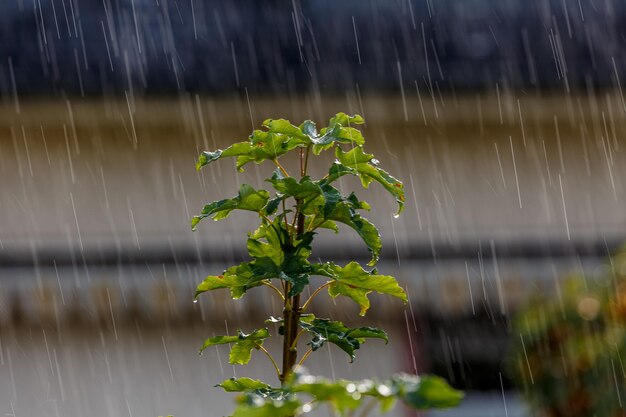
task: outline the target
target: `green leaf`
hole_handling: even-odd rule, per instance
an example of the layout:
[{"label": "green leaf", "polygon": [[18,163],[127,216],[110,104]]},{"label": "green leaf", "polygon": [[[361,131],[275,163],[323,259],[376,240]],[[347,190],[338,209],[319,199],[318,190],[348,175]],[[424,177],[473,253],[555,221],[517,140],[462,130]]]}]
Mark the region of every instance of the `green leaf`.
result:
[{"label": "green leaf", "polygon": [[359,177],[363,186],[367,189],[372,181],[378,181],[388,192],[394,196],[398,204],[398,208],[397,215],[403,211],[405,198],[404,191],[404,185],[398,180],[382,169],[377,167],[378,161],[374,159],[373,155],[364,153],[362,147],[358,146],[345,153],[341,148],[336,148],[336,154],[337,160],[329,171],[327,182],[329,183],[348,173]]},{"label": "green leaf", "polygon": [[265,402],[261,405],[245,404],[239,405],[236,409],[232,417],[291,417],[296,415],[296,411],[300,407],[300,403],[296,400],[291,400],[287,401]]},{"label": "green leaf", "polygon": [[334,221],[330,220],[327,220],[321,223],[317,222],[315,218],[310,217],[305,220],[305,229],[310,229],[313,225],[313,224],[317,223],[316,228],[322,228],[331,230],[335,232],[335,233],[339,233],[339,229],[337,225]]},{"label": "green leaf", "polygon": [[292,197],[298,200],[312,199],[322,194],[322,190],[318,184],[310,180],[310,177],[306,176],[302,177],[299,181],[292,177],[284,177],[280,170],[276,170],[268,181],[272,184],[275,189],[285,197]]},{"label": "green leaf", "polygon": [[243,167],[250,162],[261,163],[267,160],[272,160],[276,159],[302,144],[302,140],[286,135],[270,131],[255,130],[250,136],[250,148],[248,152],[240,154],[237,158],[236,167],[238,171],[243,171]]},{"label": "green leaf", "polygon": [[310,264],[307,260],[311,252],[311,244],[314,234],[313,232],[307,232],[292,242],[288,242],[289,238],[280,219],[276,219],[272,224],[263,223],[249,238],[247,245],[249,254],[255,258],[254,264],[263,270],[262,277],[267,278],[278,278],[293,284],[288,295],[291,296],[299,294],[309,282],[308,278],[311,270]]},{"label": "green leaf", "polygon": [[377,338],[388,342],[388,337],[385,331],[371,327],[348,328],[343,322],[317,318],[311,314],[301,316],[300,323],[301,327],[315,336],[309,344],[314,351],[322,347],[326,341],[333,343],[349,355],[351,359],[352,363],[355,357],[355,352],[365,340],[365,338]]},{"label": "green leaf", "polygon": [[314,122],[306,121],[301,125],[301,130],[309,136],[313,145],[313,151],[315,155],[319,155],[323,151],[331,148],[337,144],[350,144],[362,146],[365,141],[360,131],[350,126],[352,124],[361,124],[365,122],[360,115],[349,116],[344,113],[339,113],[330,119],[328,127],[322,129],[318,135]]},{"label": "green leaf", "polygon": [[308,144],[310,141],[307,135],[298,127],[293,125],[290,121],[283,119],[268,119],[263,122],[263,126],[267,128],[272,132],[289,136],[293,138],[301,139],[302,144]]},{"label": "green leaf", "polygon": [[343,268],[332,263],[329,262],[324,264],[314,264],[312,274],[324,276],[334,279],[334,281],[329,287],[328,292],[333,298],[339,295],[347,296],[357,303],[360,307],[360,315],[364,316],[370,305],[367,295],[373,291],[383,294],[387,294],[399,298],[406,303],[408,300],[405,292],[398,284],[395,278],[391,276],[379,275],[373,271],[369,272],[364,270],[357,262],[351,262]]},{"label": "green leaf", "polygon": [[373,266],[378,260],[382,245],[378,229],[370,222],[355,211],[351,204],[345,202],[341,202],[334,205],[331,212],[324,216],[325,219],[343,223],[355,230],[362,239],[371,253],[372,258],[368,265]]},{"label": "green leaf", "polygon": [[300,378],[305,381],[300,383],[296,382],[292,388],[296,392],[305,393],[313,397],[319,403],[327,402],[338,415],[345,416],[346,411],[357,409],[361,404],[360,395],[354,395],[356,390],[347,390],[347,384],[343,381],[334,382],[322,377],[313,377],[309,375],[305,378]]},{"label": "green leaf", "polygon": [[366,123],[363,117],[357,114],[350,116],[343,112],[339,112],[329,120],[329,126],[334,126],[332,125],[339,124],[345,126],[361,124]]},{"label": "green leaf", "polygon": [[262,344],[264,339],[271,337],[267,328],[266,328],[256,330],[249,334],[245,334],[238,329],[238,336],[218,336],[206,339],[199,351],[200,354],[207,348],[212,346],[224,344],[233,344],[230,351],[229,360],[229,364],[238,364],[243,365],[249,362],[251,355],[251,350],[254,348],[259,348]]},{"label": "green leaf", "polygon": [[274,198],[270,199],[264,209],[264,214],[267,216],[273,215],[275,213],[279,206],[281,201],[283,201],[285,197],[283,196],[277,196]]},{"label": "green leaf", "polygon": [[398,392],[398,396],[408,405],[417,409],[445,408],[457,406],[465,395],[462,392],[454,389],[442,378],[435,376],[419,376],[403,374],[393,378],[392,382],[395,388]]},{"label": "green leaf", "polygon": [[240,378],[231,378],[222,382],[221,384],[216,385],[216,387],[221,387],[227,392],[246,392],[266,388],[266,389],[271,387],[262,381],[253,379],[246,377]]},{"label": "green leaf", "polygon": [[236,209],[256,212],[260,212],[267,204],[269,197],[269,193],[265,190],[255,190],[251,185],[243,184],[240,188],[237,196],[229,199],[225,199],[213,202],[204,207],[200,215],[194,216],[191,222],[193,231],[199,222],[204,218],[212,216],[214,220],[220,220],[228,217],[231,211]]},{"label": "green leaf", "polygon": [[197,286],[194,298],[207,291],[227,288],[231,290],[231,298],[236,299],[241,298],[246,291],[251,288],[262,285],[263,280],[275,277],[275,271],[261,262],[244,262],[239,265],[230,267],[225,270],[222,275],[213,276],[209,276]]},{"label": "green leaf", "polygon": [[199,170],[204,166],[219,159],[223,157],[230,157],[248,154],[252,149],[252,145],[248,142],[240,142],[232,145],[224,150],[217,150],[213,152],[204,151],[200,155],[196,164],[196,169]]}]

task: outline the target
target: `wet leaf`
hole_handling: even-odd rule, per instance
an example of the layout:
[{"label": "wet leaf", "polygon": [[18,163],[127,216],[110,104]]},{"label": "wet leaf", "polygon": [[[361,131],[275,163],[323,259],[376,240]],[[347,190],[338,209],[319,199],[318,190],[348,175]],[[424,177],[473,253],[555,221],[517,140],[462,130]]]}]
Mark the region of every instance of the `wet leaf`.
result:
[{"label": "wet leaf", "polygon": [[267,128],[271,132],[286,135],[292,138],[300,139],[300,143],[304,144],[308,144],[310,141],[307,135],[298,127],[294,125],[289,121],[284,119],[268,119],[263,122],[263,126]]},{"label": "wet leaf", "polygon": [[352,362],[355,357],[355,350],[359,349],[361,344],[368,338],[377,338],[388,342],[388,337],[385,331],[371,327],[366,327],[350,328],[341,322],[318,318],[311,314],[301,316],[300,322],[300,326],[314,336],[312,340],[309,344],[314,351],[322,347],[326,341],[336,345],[350,356]]},{"label": "wet leaf", "polygon": [[327,180],[329,183],[348,173],[359,177],[363,186],[367,189],[372,181],[376,181],[382,185],[388,192],[394,196],[398,204],[398,208],[397,215],[403,211],[405,198],[404,189],[402,182],[398,180],[382,169],[377,166],[378,161],[374,159],[373,155],[364,153],[362,147],[356,147],[346,152],[337,147],[335,153],[337,160],[330,170]]},{"label": "wet leaf", "polygon": [[356,231],[366,245],[368,249],[372,254],[372,258],[368,265],[373,266],[378,260],[382,245],[379,232],[377,228],[373,224],[356,212],[349,203],[341,202],[334,205],[331,212],[326,215],[325,219],[345,224]]},{"label": "wet leaf", "polygon": [[311,243],[313,239],[314,233],[308,232],[292,242],[288,242],[288,235],[283,228],[283,223],[278,219],[271,224],[263,224],[249,237],[247,245],[249,254],[255,258],[254,265],[262,268],[264,278],[277,278],[288,282],[292,284],[289,296],[299,294],[309,282],[308,278],[311,270],[310,264],[307,260],[311,252]]},{"label": "wet leaf", "polygon": [[197,161],[196,165],[196,169],[199,170],[206,165],[219,159],[223,157],[231,157],[249,154],[252,149],[252,145],[248,142],[240,142],[234,144],[230,146],[224,150],[217,150],[213,152],[205,151],[200,154]]},{"label": "wet leaf", "polygon": [[253,379],[246,377],[240,378],[231,378],[222,382],[221,384],[216,385],[216,387],[221,387],[227,392],[246,392],[266,388],[270,388],[270,386],[262,381]]},{"label": "wet leaf", "polygon": [[269,193],[265,190],[255,190],[251,185],[243,184],[240,188],[237,196],[229,199],[225,199],[213,202],[209,204],[205,205],[200,215],[194,216],[191,222],[192,230],[194,230],[199,222],[204,218],[212,216],[214,220],[220,220],[228,217],[231,212],[236,209],[256,212],[260,212],[267,204],[269,197]]},{"label": "wet leaf", "polygon": [[284,177],[282,173],[277,169],[268,181],[273,185],[274,189],[280,193],[285,197],[292,197],[298,200],[307,200],[315,198],[317,196],[322,194],[322,191],[318,183],[312,182],[308,176],[302,177],[299,181],[292,177]]},{"label": "wet leaf", "polygon": [[240,298],[249,289],[261,285],[263,280],[274,277],[275,271],[258,262],[244,262],[239,265],[230,267],[225,270],[222,275],[213,276],[209,276],[198,285],[194,297],[196,298],[201,294],[208,291],[227,288],[231,290],[231,298],[236,299]]},{"label": "wet leaf", "polygon": [[229,356],[229,363],[243,365],[249,362],[251,355],[251,350],[262,345],[264,339],[271,337],[267,328],[266,328],[256,330],[249,334],[245,334],[238,329],[238,336],[217,336],[206,339],[199,351],[200,354],[207,348],[212,346],[224,344],[233,344]]},{"label": "wet leaf", "polygon": [[360,315],[364,315],[371,305],[367,296],[373,291],[383,294],[387,294],[399,298],[406,303],[408,300],[405,292],[398,284],[395,278],[391,276],[381,275],[364,270],[357,262],[351,262],[343,268],[332,263],[329,262],[324,264],[314,264],[312,274],[324,276],[334,279],[334,281],[329,287],[328,292],[333,298],[342,295],[350,298],[360,306]]}]

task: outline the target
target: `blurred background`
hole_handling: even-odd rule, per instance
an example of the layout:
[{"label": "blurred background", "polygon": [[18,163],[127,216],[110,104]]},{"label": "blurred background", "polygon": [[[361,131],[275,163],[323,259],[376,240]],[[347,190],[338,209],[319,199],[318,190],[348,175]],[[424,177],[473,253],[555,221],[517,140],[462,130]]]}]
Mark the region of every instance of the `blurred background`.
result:
[{"label": "blurred background", "polygon": [[[391,173],[405,182],[407,207],[400,219],[393,218],[394,202],[375,186],[360,194],[375,207],[369,217],[381,230],[384,246],[379,272],[397,276],[410,295],[409,306],[375,295],[368,322],[389,330],[390,345],[368,341],[352,366],[343,352],[323,350],[309,362],[313,373],[339,377],[387,376],[399,371],[437,373],[468,394],[460,408],[422,416],[488,416],[575,415],[532,410],[522,398],[540,386],[536,372],[516,378],[515,363],[532,368],[533,342],[542,339],[520,331],[515,318],[534,295],[562,301],[564,277],[574,274],[586,283],[572,299],[574,316],[582,318],[583,340],[596,340],[586,331],[597,315],[576,307],[596,283],[605,290],[618,287],[611,256],[625,237],[626,158],[620,141],[626,127],[626,107],[621,83],[626,82],[626,3],[615,0],[372,0],[368,1],[176,0],[2,0],[0,7],[0,411],[4,416],[224,416],[232,410],[231,398],[212,386],[231,376],[271,377],[271,369],[262,358],[243,369],[227,365],[228,347],[195,354],[205,337],[258,327],[258,317],[280,310],[260,288],[234,303],[225,292],[215,292],[192,304],[194,287],[207,275],[216,273],[245,256],[245,233],[255,228],[255,216],[238,213],[219,223],[204,223],[192,234],[188,220],[210,201],[231,196],[240,182],[260,187],[272,167],[252,166],[239,176],[230,162],[215,163],[198,173],[194,166],[198,153],[242,140],[266,118],[286,118],[297,124],[308,118],[322,125],[338,111],[364,115],[366,146]],[[367,262],[367,249],[348,231],[338,236],[320,233],[313,255],[343,263],[351,259]],[[617,337],[607,393],[622,414],[624,370]],[[319,296],[314,311],[351,323],[360,323],[356,307]],[[563,364],[572,355],[557,348],[554,358],[539,349],[538,356]],[[313,173],[325,172],[331,156],[315,161]],[[548,314],[540,307],[529,322],[543,323]],[[398,406],[392,416],[417,415]],[[563,386],[576,367],[552,384]]]}]

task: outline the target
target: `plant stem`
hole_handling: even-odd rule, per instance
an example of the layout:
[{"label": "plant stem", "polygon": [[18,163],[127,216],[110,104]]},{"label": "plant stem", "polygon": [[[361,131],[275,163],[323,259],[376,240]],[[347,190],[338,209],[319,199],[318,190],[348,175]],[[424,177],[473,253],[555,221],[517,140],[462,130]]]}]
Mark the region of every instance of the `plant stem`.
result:
[{"label": "plant stem", "polygon": [[277,375],[280,379],[280,370],[275,360],[271,354],[261,345],[258,346],[259,350],[260,350],[266,354],[266,355],[272,363],[275,369]]},{"label": "plant stem", "polygon": [[330,285],[334,281],[328,281],[313,292],[311,295],[303,305],[301,309],[303,312],[307,308],[309,304],[318,293],[322,290]]},{"label": "plant stem", "polygon": [[[297,360],[297,340],[299,321],[301,312],[300,303],[300,293],[291,297],[289,296],[292,286],[288,281],[285,285],[284,299],[285,297],[284,322],[283,353],[282,374],[278,377],[283,385],[287,381]],[[296,238],[300,238],[305,231],[304,226],[305,216],[299,209],[294,216],[297,223],[297,227],[294,232]],[[304,149],[300,148],[300,173],[302,178],[306,173]],[[279,168],[286,175],[286,171],[280,165],[277,160],[273,160]],[[296,199],[296,207],[300,207],[301,202]]]},{"label": "plant stem", "polygon": [[272,289],[278,294],[280,298],[284,301],[284,297],[280,290],[272,284],[270,282],[264,281],[263,284],[264,285]]},{"label": "plant stem", "polygon": [[300,330],[302,331],[299,331],[294,339],[294,342],[292,344],[292,348],[297,346],[297,342],[302,334],[306,332],[304,330]]},{"label": "plant stem", "polygon": [[306,175],[308,165],[308,161],[311,147],[310,144],[306,149],[306,154],[304,160],[304,165],[302,171],[302,176]]},{"label": "plant stem", "polygon": [[272,161],[273,161],[283,174],[287,177],[289,177],[289,175],[287,171],[284,168],[278,161],[277,159],[273,159]]},{"label": "plant stem", "polygon": [[309,348],[305,353],[301,359],[298,363],[300,365],[302,365],[308,357],[312,352],[313,351],[312,348]]}]

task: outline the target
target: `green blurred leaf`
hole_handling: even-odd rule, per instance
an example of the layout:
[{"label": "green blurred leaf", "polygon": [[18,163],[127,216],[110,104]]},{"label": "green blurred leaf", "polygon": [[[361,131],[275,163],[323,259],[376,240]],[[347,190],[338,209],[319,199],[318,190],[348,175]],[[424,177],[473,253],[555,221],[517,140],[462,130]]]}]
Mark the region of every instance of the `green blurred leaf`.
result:
[{"label": "green blurred leaf", "polygon": [[339,295],[347,296],[357,303],[360,307],[360,315],[364,315],[369,308],[370,304],[367,295],[373,291],[383,294],[387,294],[399,298],[406,303],[408,300],[405,292],[398,284],[395,278],[391,276],[381,275],[376,274],[375,271],[369,272],[365,270],[356,262],[351,262],[343,268],[332,263],[328,262],[323,264],[314,264],[312,274],[324,276],[331,278],[336,281],[329,286],[328,292],[333,298]]},{"label": "green blurred leaf", "polygon": [[335,153],[337,160],[334,165],[330,168],[327,180],[329,183],[334,181],[343,175],[350,174],[355,175],[359,177],[363,186],[367,189],[372,181],[378,181],[388,192],[394,196],[398,204],[398,215],[403,211],[405,198],[404,189],[402,182],[398,180],[382,169],[378,167],[378,161],[374,159],[373,155],[364,153],[363,148],[359,146],[345,152],[337,147]]},{"label": "green blurred leaf", "polygon": [[365,340],[365,338],[377,338],[388,342],[388,337],[385,331],[371,327],[348,328],[343,322],[317,318],[313,314],[301,315],[300,324],[301,327],[313,335],[313,338],[309,344],[314,351],[322,347],[326,341],[333,343],[349,355],[352,363],[355,357],[355,352]]},{"label": "green blurred leaf", "polygon": [[265,190],[255,190],[251,185],[243,184],[240,188],[237,196],[229,199],[225,199],[213,202],[204,207],[200,215],[194,216],[191,222],[192,230],[194,230],[199,222],[204,218],[212,216],[214,220],[220,220],[228,217],[231,211],[236,209],[256,212],[260,212],[267,204],[269,197],[269,193]]},{"label": "green blurred leaf", "polygon": [[293,401],[270,403],[265,403],[259,406],[244,404],[237,407],[232,417],[290,417],[294,416],[296,411],[301,404],[295,400]]},{"label": "green blurred leaf", "polygon": [[215,386],[217,387],[221,387],[227,392],[246,392],[266,388],[270,388],[270,386],[262,381],[253,379],[246,377],[240,378],[230,378]]},{"label": "green blurred leaf", "polygon": [[224,344],[233,344],[230,351],[229,360],[229,364],[238,364],[243,365],[249,362],[251,355],[251,349],[260,347],[262,344],[264,339],[270,337],[269,330],[267,328],[256,330],[249,334],[245,334],[238,329],[238,336],[217,336],[206,339],[199,351],[200,354],[207,348],[212,346]]},{"label": "green blurred leaf", "polygon": [[402,374],[393,378],[392,382],[400,398],[408,405],[417,409],[446,408],[457,406],[465,395],[462,392],[454,389],[442,378],[435,376],[421,376]]}]

